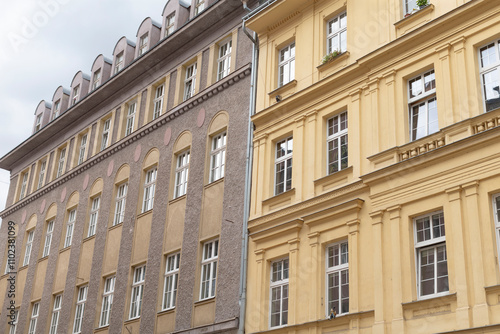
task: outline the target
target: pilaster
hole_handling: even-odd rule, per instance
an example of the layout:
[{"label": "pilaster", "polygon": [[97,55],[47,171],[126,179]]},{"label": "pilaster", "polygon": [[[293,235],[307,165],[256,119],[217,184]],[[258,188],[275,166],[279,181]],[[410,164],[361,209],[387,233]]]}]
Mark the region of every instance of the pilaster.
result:
[{"label": "pilaster", "polygon": [[380,334],[385,333],[384,302],[384,287],[383,268],[382,231],[384,211],[377,211],[369,214],[372,219],[373,249],[373,266],[374,270],[373,275],[374,302],[375,318],[373,329],[373,334]]}]

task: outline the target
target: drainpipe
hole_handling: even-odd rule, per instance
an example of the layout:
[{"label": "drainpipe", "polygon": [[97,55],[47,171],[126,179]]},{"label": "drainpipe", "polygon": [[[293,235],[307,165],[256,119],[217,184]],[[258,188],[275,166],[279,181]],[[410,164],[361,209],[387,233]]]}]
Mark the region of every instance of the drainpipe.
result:
[{"label": "drainpipe", "polygon": [[[245,317],[246,309],[246,291],[248,247],[248,223],[250,210],[251,190],[251,178],[253,159],[253,124],[250,117],[255,114],[256,96],[257,70],[258,54],[259,52],[257,35],[254,31],[252,37],[245,27],[245,17],[242,23],[242,30],[253,43],[252,50],[251,80],[250,91],[249,111],[248,132],[246,158],[245,177],[244,200],[244,215],[243,220],[242,243],[241,265],[239,295],[239,300],[240,312],[238,334],[244,334]],[[252,12],[247,5],[246,0],[242,0],[243,8],[248,11]]]}]

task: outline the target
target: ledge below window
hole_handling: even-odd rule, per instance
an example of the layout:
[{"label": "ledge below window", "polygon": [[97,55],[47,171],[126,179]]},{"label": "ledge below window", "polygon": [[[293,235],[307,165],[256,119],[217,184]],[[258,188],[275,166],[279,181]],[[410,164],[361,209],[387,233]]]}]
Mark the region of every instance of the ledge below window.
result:
[{"label": "ledge below window", "polygon": [[393,24],[397,31],[397,38],[405,34],[419,25],[431,20],[431,14],[434,10],[434,4],[430,4],[425,7],[405,17],[399,21]]},{"label": "ledge below window", "polygon": [[[297,84],[297,80],[292,80],[284,85],[275,89],[272,91],[268,93],[270,99],[269,101],[269,105],[272,105],[278,103],[285,98],[295,93],[295,91]],[[279,97],[279,102],[277,99],[278,95]]]},{"label": "ledge below window", "polygon": [[295,197],[295,188],[293,188],[289,190],[269,198],[262,201],[262,204],[264,213],[266,213],[273,210],[290,204],[294,201]]},{"label": "ledge below window", "polygon": [[314,182],[315,190],[317,194],[327,191],[331,190],[339,186],[347,184],[352,178],[353,166],[348,167],[341,170],[313,181]]},{"label": "ledge below window", "polygon": [[350,53],[347,51],[344,52],[339,54],[332,59],[324,63],[323,63],[316,67],[320,73],[328,70],[334,67],[334,65],[346,65],[346,62],[343,62],[343,60],[347,60],[347,58],[349,58]]},{"label": "ledge below window", "polygon": [[405,315],[405,319],[411,319],[417,317],[447,313],[453,312],[456,307],[457,295],[456,293],[452,293],[446,295],[414,301],[401,304]]}]

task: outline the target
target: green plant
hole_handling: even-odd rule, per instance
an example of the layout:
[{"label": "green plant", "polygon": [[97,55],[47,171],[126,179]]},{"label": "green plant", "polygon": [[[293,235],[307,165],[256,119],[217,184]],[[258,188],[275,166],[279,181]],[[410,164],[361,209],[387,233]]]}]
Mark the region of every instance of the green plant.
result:
[{"label": "green plant", "polygon": [[417,0],[416,4],[421,7],[424,6],[426,6],[428,4],[428,0]]},{"label": "green plant", "polygon": [[334,50],[334,51],[324,56],[322,60],[322,64],[324,64],[330,61],[340,54],[341,53],[336,50]]}]

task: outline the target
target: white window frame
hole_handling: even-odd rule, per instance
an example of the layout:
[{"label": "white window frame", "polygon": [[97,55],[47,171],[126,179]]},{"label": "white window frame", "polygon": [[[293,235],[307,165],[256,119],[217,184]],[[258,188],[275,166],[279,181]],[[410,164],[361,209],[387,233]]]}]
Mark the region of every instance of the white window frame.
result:
[{"label": "white window frame", "polygon": [[[449,281],[447,257],[446,258],[446,276],[443,276],[438,277],[438,268],[437,253],[440,248],[444,247],[444,254],[447,255],[444,216],[443,211],[436,211],[431,213],[413,218],[415,244],[417,293],[419,300],[437,297],[449,294]],[[424,252],[428,252],[432,250],[434,251],[434,261],[433,266],[434,276],[432,279],[434,282],[434,293],[422,295],[422,281],[421,277],[422,271],[422,256]],[[437,292],[437,286],[438,278],[446,277],[446,284],[448,289],[443,291]],[[429,227],[427,228],[423,225],[424,229],[421,235],[426,239],[419,241],[419,223],[424,221],[427,219],[429,223]],[[425,236],[425,231],[428,230],[428,237]],[[438,219],[438,224],[436,225],[434,219]],[[436,233],[436,227],[438,232],[440,233]]]},{"label": "white window frame", "polygon": [[146,171],[145,177],[144,190],[143,198],[142,213],[146,212],[153,209],[155,192],[155,188],[157,175],[157,167],[154,167]]},{"label": "white window frame", "polygon": [[125,136],[129,135],[134,131],[135,119],[136,114],[137,102],[133,101],[135,102],[128,104],[128,109],[126,121],[126,125]]},{"label": "white window frame", "polygon": [[292,43],[279,50],[278,55],[278,87],[284,86],[295,79],[295,42]]},{"label": "white window frame", "polygon": [[47,224],[47,228],[45,238],[44,248],[43,250],[42,257],[44,257],[49,256],[51,244],[55,221],[54,220],[50,220]]},{"label": "white window frame", "polygon": [[46,169],[47,159],[46,159],[41,162],[40,167],[38,178],[37,189],[39,189],[43,186],[45,177]]},{"label": "white window frame", "polygon": [[72,104],[71,104],[72,106],[76,104],[78,102],[80,91],[80,85],[76,85],[78,86],[74,87],[73,92]]},{"label": "white window frame", "polygon": [[221,43],[219,47],[217,63],[217,80],[220,80],[229,75],[231,67],[232,40],[230,39],[226,41]]},{"label": "white window frame", "polygon": [[38,132],[41,128],[42,114],[40,114],[36,116],[35,128],[35,132]]},{"label": "white window frame", "polygon": [[[495,40],[479,48],[478,49],[479,72],[481,79],[481,87],[483,102],[483,107],[485,112],[488,112],[499,108],[488,109],[487,101],[486,85],[491,85],[491,90],[496,91],[494,99],[500,99],[500,45],[499,40]],[[485,66],[482,56],[482,50],[492,50],[493,54],[489,53],[488,58],[492,57],[495,59],[490,61]],[[486,83],[485,80],[485,76],[489,75],[491,74],[494,81]],[[498,87],[498,90],[493,89]],[[500,101],[499,106],[500,108]]]},{"label": "white window frame", "polygon": [[68,214],[68,219],[66,225],[66,235],[65,237],[64,248],[71,246],[74,227],[76,219],[76,209],[72,209]]},{"label": "white window frame", "polygon": [[88,134],[86,133],[81,137],[80,141],[79,156],[78,160],[77,165],[80,165],[85,160],[85,156],[87,143]]},{"label": "white window frame", "polygon": [[12,325],[11,325],[9,330],[9,334],[15,334],[16,332],[18,321],[19,310],[17,308],[14,312],[14,320],[12,320]]},{"label": "white window frame", "polygon": [[141,315],[142,302],[145,279],[146,266],[145,265],[138,267],[137,266],[134,270],[133,282],[132,287],[130,305],[129,320],[139,318]]},{"label": "white window frame", "polygon": [[[274,195],[278,195],[291,189],[292,187],[292,178],[293,156],[293,136],[290,136],[276,143],[275,148],[274,186]],[[286,152],[282,156],[278,156],[279,151],[280,152],[279,148],[281,144],[285,145],[284,151]],[[283,182],[278,183],[278,174],[283,172]],[[288,147],[291,146],[291,149]],[[283,166],[283,168],[280,167]]]},{"label": "white window frame", "polygon": [[119,185],[117,189],[116,200],[114,217],[113,222],[113,226],[117,225],[123,222],[124,220],[127,193],[128,189],[128,183],[124,183],[120,185]]},{"label": "white window frame", "polygon": [[[290,293],[289,286],[289,261],[288,257],[271,262],[270,279],[269,302],[269,328],[277,328],[286,326],[288,323],[288,301]],[[279,310],[275,311],[273,308],[273,291],[279,291],[279,301]],[[273,324],[273,314],[279,314],[279,319],[278,324]],[[286,298],[283,297],[285,290],[286,292]],[[285,307],[287,311],[284,311]],[[286,316],[284,317],[285,312]]]},{"label": "white window frame", "polygon": [[174,198],[177,198],[186,194],[187,190],[188,179],[190,159],[190,149],[182,152],[177,155],[177,159],[175,174],[175,183]]},{"label": "white window frame", "polygon": [[162,84],[155,88],[155,91],[154,105],[153,116],[153,120],[161,116],[163,107],[163,103],[165,91],[165,86],[166,85]]},{"label": "white window frame", "polygon": [[335,51],[339,53],[343,53],[347,51],[347,15],[346,11],[344,11],[327,22],[327,55]]},{"label": "white window frame", "polygon": [[[328,119],[326,123],[327,143],[327,175],[340,171],[348,167],[348,115],[347,110]],[[345,156],[343,156],[343,152],[345,152]]]},{"label": "white window frame", "polygon": [[110,134],[111,122],[111,118],[107,118],[103,123],[103,126],[101,140],[101,144],[100,151],[102,151],[108,147],[109,140]]},{"label": "white window frame", "polygon": [[99,68],[94,72],[93,79],[92,90],[93,90],[97,89],[100,85],[101,79],[101,69]]},{"label": "white window frame", "polygon": [[98,220],[100,205],[100,196],[97,196],[92,199],[89,222],[88,231],[87,237],[90,237],[96,234],[96,228]]},{"label": "white window frame", "polygon": [[54,297],[53,309],[51,318],[50,329],[49,334],[57,334],[57,330],[60,312],[62,304],[62,294],[59,294]]},{"label": "white window frame", "polygon": [[497,243],[497,247],[499,266],[500,264],[500,193],[493,195],[493,208],[494,212],[492,213],[494,214],[495,230]]},{"label": "white window frame", "polygon": [[58,101],[55,101],[52,114],[52,120],[56,119],[60,114],[60,104],[61,104],[60,100],[56,100]]},{"label": "white window frame", "polygon": [[201,13],[205,8],[205,0],[195,0],[195,15],[197,15]]},{"label": "white window frame", "polygon": [[60,177],[64,172],[65,163],[66,155],[66,147],[65,147],[61,149],[60,148],[59,155],[58,165],[56,177]]},{"label": "white window frame", "polygon": [[21,173],[22,177],[21,186],[20,191],[19,200],[23,199],[26,196],[27,192],[28,173],[28,171]]},{"label": "white window frame", "polygon": [[143,55],[144,54],[148,51],[149,40],[149,36],[148,33],[147,33],[142,36],[141,35],[139,46],[139,56]]},{"label": "white window frame", "polygon": [[116,74],[121,71],[124,67],[124,51],[122,51],[116,56],[115,63],[114,74]]},{"label": "white window frame", "polygon": [[212,141],[210,157],[210,182],[216,181],[224,177],[225,173],[226,148],[227,140],[227,134],[225,131],[217,135],[213,136]]},{"label": "white window frame", "polygon": [[115,286],[116,276],[106,277],[104,284],[102,304],[99,323],[99,327],[104,327],[109,325],[110,314],[113,302],[114,290]]},{"label": "white window frame", "polygon": [[180,264],[180,253],[170,254],[166,259],[166,263],[164,279],[164,285],[162,305],[162,310],[167,310],[175,308],[176,302],[177,289]]},{"label": "white window frame", "polygon": [[25,247],[24,259],[23,260],[23,266],[25,266],[29,264],[31,254],[33,239],[34,241],[34,229],[33,229],[29,231],[28,232],[27,239]]},{"label": "white window frame", "polygon": [[[326,276],[325,280],[326,284],[326,294],[325,299],[327,302],[325,311],[327,316],[330,315],[332,308],[337,315],[341,315],[349,313],[349,258],[348,241],[344,240],[330,245],[326,248],[325,260]],[[336,301],[330,300],[330,290],[332,290],[337,288],[338,298],[338,308],[331,305]],[[338,274],[338,286],[330,286],[330,276],[334,276]],[[342,287],[347,285],[347,298],[342,293]],[[343,301],[347,299],[347,307],[344,308]],[[347,284],[342,280],[347,279]]]},{"label": "white window frame", "polygon": [[175,21],[175,12],[174,12],[168,16],[167,17],[165,23],[166,28],[165,29],[165,35],[164,37],[170,36],[175,30],[174,31]]},{"label": "white window frame", "polygon": [[196,94],[196,81],[197,63],[195,62],[187,67],[185,71],[184,90],[184,97],[183,101],[185,101],[190,98]]},{"label": "white window frame", "polygon": [[219,250],[219,241],[220,240],[216,239],[203,243],[203,248],[201,266],[200,289],[200,296],[199,300],[203,300],[215,297],[216,293],[218,256]]},{"label": "white window frame", "polygon": [[34,302],[36,303],[33,303],[31,316],[29,326],[28,334],[35,334],[36,332],[37,322],[39,314],[39,302]]},{"label": "white window frame", "polygon": [[88,289],[88,285],[87,285],[79,287],[79,288],[77,296],[77,303],[76,303],[74,320],[73,329],[73,334],[77,334],[81,333],[82,324],[84,317],[85,306],[86,302]]},{"label": "white window frame", "polygon": [[[414,141],[439,131],[438,113],[437,106],[436,85],[434,68],[408,80],[408,100],[410,141]],[[419,110],[417,117],[417,125],[414,125],[415,113],[415,108],[419,108]],[[418,126],[418,119],[423,116],[422,124],[426,127]],[[429,87],[426,87],[426,80],[429,76]],[[430,122],[431,115],[436,118],[434,121]],[[423,133],[419,133],[419,129],[423,129]],[[421,107],[423,109],[423,113],[419,112]],[[415,86],[411,85],[415,82]]]}]

